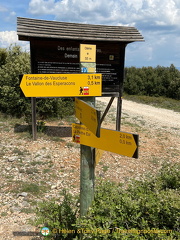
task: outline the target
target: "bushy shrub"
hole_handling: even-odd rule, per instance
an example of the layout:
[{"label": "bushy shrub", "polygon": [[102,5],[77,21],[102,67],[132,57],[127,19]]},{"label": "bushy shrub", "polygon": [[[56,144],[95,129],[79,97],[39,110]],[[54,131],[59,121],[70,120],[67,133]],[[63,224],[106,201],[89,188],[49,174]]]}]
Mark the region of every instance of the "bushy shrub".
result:
[{"label": "bushy shrub", "polygon": [[75,227],[78,209],[77,206],[77,199],[70,194],[64,189],[62,192],[63,198],[64,196],[62,203],[58,205],[55,201],[49,202],[43,202],[38,205],[36,212],[39,217],[36,223],[37,224],[42,224],[47,227],[51,230],[51,236],[47,237],[47,239],[51,238],[52,235],[54,237],[52,238],[56,240],[61,239],[65,239],[70,240],[68,239],[72,239],[78,234],[66,233],[60,233],[60,231],[58,230],[65,229],[74,230],[76,233],[76,225]]},{"label": "bushy shrub", "polygon": [[[45,223],[51,229],[53,228],[74,230],[74,234],[65,235],[61,234],[57,235],[54,234],[54,239],[84,239],[111,240],[120,239],[124,240],[131,239],[143,240],[178,239],[180,238],[180,227],[179,225],[180,215],[179,211],[180,207],[180,200],[179,202],[180,192],[179,184],[180,176],[180,164],[168,164],[163,167],[158,175],[142,181],[134,181],[125,189],[121,184],[117,184],[109,181],[99,181],[96,188],[94,201],[86,216],[79,218],[79,211],[75,201],[74,197],[68,198],[68,202],[64,197],[65,202],[59,205],[54,205],[52,204],[42,209],[39,209],[38,215],[41,215],[41,223]],[[62,213],[55,209],[62,209],[65,203],[70,215],[66,214],[62,215]]]},{"label": "bushy shrub", "polygon": [[16,46],[12,47],[12,46],[7,50],[3,49],[3,52],[1,48],[0,54],[2,59],[2,52],[3,54],[3,64],[1,64],[0,69],[0,111],[4,113],[12,115],[17,117],[21,117],[26,112],[27,108],[30,108],[30,102],[28,98],[23,97],[23,95],[20,88],[20,84],[19,75],[22,74],[29,73],[30,71],[30,60],[29,53],[25,52],[23,52],[19,46]]},{"label": "bushy shrub", "polygon": [[39,117],[39,118],[44,119],[55,117],[59,119],[61,119],[67,116],[70,116],[74,114],[74,102],[73,98],[48,98],[44,99],[37,99],[37,113]]}]

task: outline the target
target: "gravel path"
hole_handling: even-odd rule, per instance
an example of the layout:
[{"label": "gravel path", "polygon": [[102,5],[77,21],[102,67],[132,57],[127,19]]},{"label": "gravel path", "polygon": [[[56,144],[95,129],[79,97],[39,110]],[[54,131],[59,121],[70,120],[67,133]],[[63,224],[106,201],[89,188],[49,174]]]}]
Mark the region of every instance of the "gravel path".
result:
[{"label": "gravel path", "polygon": [[[133,120],[135,117],[143,119],[148,125],[154,125],[154,127],[165,127],[170,129],[172,128],[176,128],[180,130],[180,113],[174,112],[175,111],[159,108],[157,108],[153,106],[138,103],[123,99],[122,104],[122,117],[126,115],[130,116]],[[104,97],[100,97],[96,99],[101,102],[108,103],[110,99],[111,98]],[[112,104],[113,108],[117,106],[117,103],[116,98]]]}]

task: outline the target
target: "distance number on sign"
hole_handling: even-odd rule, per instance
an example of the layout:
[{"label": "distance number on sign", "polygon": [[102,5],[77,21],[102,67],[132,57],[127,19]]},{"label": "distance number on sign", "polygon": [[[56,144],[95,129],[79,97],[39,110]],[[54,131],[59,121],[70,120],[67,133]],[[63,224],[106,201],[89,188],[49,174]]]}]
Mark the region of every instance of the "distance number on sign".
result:
[{"label": "distance number on sign", "polygon": [[100,85],[100,82],[96,81],[88,81],[87,84],[90,85]]},{"label": "distance number on sign", "polygon": [[94,75],[88,75],[88,80],[100,80],[102,78],[100,76]]},{"label": "distance number on sign", "polygon": [[120,138],[119,142],[122,144],[132,145],[132,141],[133,139],[131,138],[133,137],[123,133],[120,133]]}]

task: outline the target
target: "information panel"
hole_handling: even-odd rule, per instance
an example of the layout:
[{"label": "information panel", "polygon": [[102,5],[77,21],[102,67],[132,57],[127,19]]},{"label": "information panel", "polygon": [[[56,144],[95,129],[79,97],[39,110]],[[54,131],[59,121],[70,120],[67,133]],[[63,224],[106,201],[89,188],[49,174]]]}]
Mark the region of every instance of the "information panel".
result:
[{"label": "information panel", "polygon": [[[48,74],[53,73],[55,74],[60,73],[64,74],[65,73],[77,73],[81,72],[80,67],[80,45],[83,41],[73,40],[52,40],[32,39],[31,43],[32,65],[34,73]],[[124,58],[125,46],[123,43],[119,43],[99,42],[101,41],[93,42],[88,42],[84,41],[83,44],[96,44],[96,73],[102,73],[102,95],[107,96],[118,95],[121,90],[123,80],[124,72]]]}]

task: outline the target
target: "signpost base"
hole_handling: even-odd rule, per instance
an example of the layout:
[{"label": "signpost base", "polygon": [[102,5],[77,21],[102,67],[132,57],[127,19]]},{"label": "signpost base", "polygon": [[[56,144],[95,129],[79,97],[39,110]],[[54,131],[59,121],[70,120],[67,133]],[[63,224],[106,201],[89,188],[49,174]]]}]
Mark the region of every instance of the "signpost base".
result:
[{"label": "signpost base", "polygon": [[80,213],[81,217],[86,215],[89,208],[94,198],[94,191],[95,173],[94,169],[95,171],[93,148],[83,145],[81,145],[81,152],[80,179]]}]

